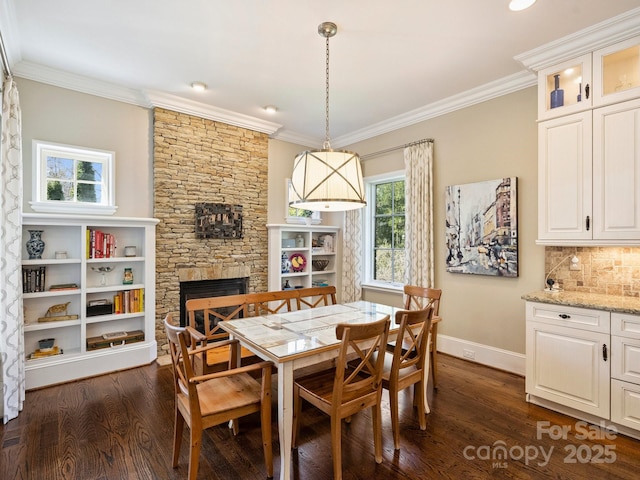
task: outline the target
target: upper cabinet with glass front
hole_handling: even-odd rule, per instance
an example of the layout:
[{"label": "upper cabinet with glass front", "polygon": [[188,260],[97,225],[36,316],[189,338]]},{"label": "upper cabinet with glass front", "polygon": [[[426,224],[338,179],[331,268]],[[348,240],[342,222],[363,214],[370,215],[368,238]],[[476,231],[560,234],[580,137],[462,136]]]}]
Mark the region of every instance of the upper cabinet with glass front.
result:
[{"label": "upper cabinet with glass front", "polygon": [[547,68],[538,72],[538,108],[540,120],[547,119],[578,112],[591,108],[592,104],[591,54],[587,54],[580,57]]},{"label": "upper cabinet with glass front", "polygon": [[623,42],[593,52],[593,106],[597,107],[640,97],[640,35]]},{"label": "upper cabinet with glass front", "polygon": [[538,106],[539,120],[544,120],[578,112],[635,98],[640,97],[640,35],[627,40],[543,69],[538,72]]}]

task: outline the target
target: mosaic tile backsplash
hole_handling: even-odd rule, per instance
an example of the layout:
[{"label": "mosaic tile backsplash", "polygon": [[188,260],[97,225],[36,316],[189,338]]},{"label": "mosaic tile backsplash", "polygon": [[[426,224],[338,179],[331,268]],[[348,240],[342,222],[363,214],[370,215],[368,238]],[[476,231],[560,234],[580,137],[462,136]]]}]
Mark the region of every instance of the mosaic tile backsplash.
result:
[{"label": "mosaic tile backsplash", "polygon": [[[558,282],[563,290],[634,297],[640,297],[640,247],[545,247],[545,277],[551,271],[549,277]],[[574,271],[570,270],[571,260],[574,255],[579,259],[580,270]],[[541,279],[541,287],[545,286],[544,279]]]}]

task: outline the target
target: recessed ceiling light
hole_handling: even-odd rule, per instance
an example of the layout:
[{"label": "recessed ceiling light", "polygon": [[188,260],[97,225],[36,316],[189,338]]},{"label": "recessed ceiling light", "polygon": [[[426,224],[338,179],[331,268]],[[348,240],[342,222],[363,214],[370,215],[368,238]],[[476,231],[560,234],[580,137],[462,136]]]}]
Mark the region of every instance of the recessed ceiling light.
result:
[{"label": "recessed ceiling light", "polygon": [[520,11],[528,8],[534,4],[536,0],[511,0],[509,4],[509,9],[513,11]]},{"label": "recessed ceiling light", "polygon": [[268,105],[264,107],[264,109],[265,111],[270,114],[275,114],[277,111],[277,107],[272,105]]},{"label": "recessed ceiling light", "polygon": [[196,81],[197,82],[192,82],[192,84],[191,85],[194,90],[200,92],[204,91],[207,89],[207,85],[205,83]]}]

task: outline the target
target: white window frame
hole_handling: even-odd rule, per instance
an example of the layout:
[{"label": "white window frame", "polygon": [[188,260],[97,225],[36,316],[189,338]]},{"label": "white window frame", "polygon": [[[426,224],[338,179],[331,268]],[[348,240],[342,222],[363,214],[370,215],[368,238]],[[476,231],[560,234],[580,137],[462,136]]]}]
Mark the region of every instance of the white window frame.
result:
[{"label": "white window frame", "polygon": [[[117,209],[115,202],[115,152],[111,151],[76,146],[37,140],[33,140],[32,144],[33,160],[33,189],[32,193],[33,201],[29,202],[34,211],[44,213],[68,213],[113,215]],[[102,164],[101,193],[101,203],[71,201],[47,200],[47,156],[55,156]]]},{"label": "white window frame", "polygon": [[[311,211],[310,216],[298,216],[290,215],[290,206],[289,206],[291,186],[291,179],[287,178],[285,181],[285,219],[286,223],[291,224],[320,224],[322,220],[320,211]],[[296,209],[296,211],[300,212],[304,209]]]},{"label": "white window frame", "polygon": [[375,212],[375,185],[382,183],[387,183],[400,180],[406,180],[406,175],[404,170],[400,170],[374,176],[366,177],[364,181],[366,197],[368,200],[363,212],[363,242],[364,248],[362,262],[363,269],[362,274],[363,281],[361,286],[374,290],[399,292],[403,292],[404,282],[388,282],[377,280],[373,278],[374,274],[373,268],[374,262],[374,224],[373,220]]}]

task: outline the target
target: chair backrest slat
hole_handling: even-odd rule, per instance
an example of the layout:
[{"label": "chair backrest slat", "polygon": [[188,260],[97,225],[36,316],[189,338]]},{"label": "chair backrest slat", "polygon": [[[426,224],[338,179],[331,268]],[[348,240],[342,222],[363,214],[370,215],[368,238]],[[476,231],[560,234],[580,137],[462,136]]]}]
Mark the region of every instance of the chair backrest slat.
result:
[{"label": "chair backrest slat", "polygon": [[[219,340],[228,338],[228,335],[218,327],[218,322],[247,316],[246,301],[246,294],[218,296],[211,297],[190,299],[186,301],[185,306],[188,318],[188,322],[189,326],[202,332],[210,340]],[[197,327],[198,320],[201,315],[203,325],[203,329]]]},{"label": "chair backrest slat", "polygon": [[336,292],[336,286],[326,286],[324,287],[315,287],[296,289],[298,295],[297,298],[297,306],[298,310],[304,308],[314,308],[318,306],[322,306],[333,305],[337,303]]},{"label": "chair backrest slat", "polygon": [[[341,340],[340,350],[336,362],[336,375],[334,380],[333,397],[335,406],[353,398],[376,392],[381,386],[381,381],[384,362],[384,355],[377,354],[385,349],[390,325],[389,315],[376,322],[363,324],[337,324],[336,329],[336,337]],[[355,360],[348,358],[351,353],[357,354]]]},{"label": "chair backrest slat", "polygon": [[277,291],[258,293],[254,293],[246,294],[246,299],[247,313],[252,316],[267,315],[277,313],[282,313],[292,311],[292,301],[296,300],[298,294],[296,290],[285,290],[281,291]]},{"label": "chair backrest slat", "polygon": [[423,368],[428,342],[428,337],[431,325],[433,307],[430,306],[420,310],[397,310],[395,319],[396,323],[400,325],[394,350],[390,374],[390,382],[393,382],[400,374],[403,369],[412,368],[419,370]]},{"label": "chair backrest slat", "polygon": [[433,307],[432,316],[439,316],[439,308],[442,291],[441,289],[436,289],[410,285],[404,285],[405,302],[404,309],[407,310],[418,310],[423,309],[429,306]]}]

